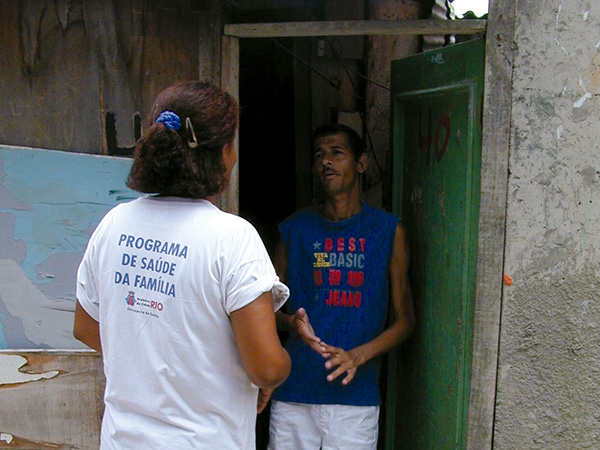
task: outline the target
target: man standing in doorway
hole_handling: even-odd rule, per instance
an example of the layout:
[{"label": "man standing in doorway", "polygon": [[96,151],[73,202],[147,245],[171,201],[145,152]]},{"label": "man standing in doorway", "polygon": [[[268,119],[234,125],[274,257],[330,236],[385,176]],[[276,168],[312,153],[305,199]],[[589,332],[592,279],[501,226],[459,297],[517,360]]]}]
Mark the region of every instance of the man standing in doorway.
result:
[{"label": "man standing in doorway", "polygon": [[[290,287],[289,315],[278,311],[278,328],[291,330],[286,346],[292,360],[292,372],[287,381],[274,392],[271,409],[269,449],[277,450],[377,449],[380,396],[377,388],[382,355],[408,338],[414,326],[415,319],[408,275],[409,257],[405,231],[397,216],[369,206],[360,199],[359,181],[368,164],[368,158],[359,135],[351,128],[338,124],[319,127],[312,137],[313,170],[323,190],[324,200],[319,205],[294,213],[279,226],[282,238],[274,261],[280,278]],[[389,304],[393,307],[394,316],[390,323],[386,322]]]}]

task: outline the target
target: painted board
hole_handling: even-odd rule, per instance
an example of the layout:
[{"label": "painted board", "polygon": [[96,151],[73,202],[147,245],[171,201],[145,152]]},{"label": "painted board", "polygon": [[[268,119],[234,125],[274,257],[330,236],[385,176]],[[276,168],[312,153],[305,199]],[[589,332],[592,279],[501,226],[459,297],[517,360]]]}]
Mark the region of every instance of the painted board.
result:
[{"label": "painted board", "polygon": [[411,274],[417,323],[414,333],[399,351],[398,369],[389,372],[395,379],[387,384],[397,386],[396,408],[395,443],[388,448],[431,450],[465,450],[473,341],[472,337],[479,210],[481,156],[481,118],[483,79],[484,40],[475,40],[394,61],[392,65],[392,94],[394,117],[394,210],[400,214],[407,227],[411,250]]},{"label": "painted board", "polygon": [[89,238],[104,214],[116,204],[136,198],[139,194],[124,186],[132,163],[131,159],[18,147],[0,146],[0,349],[81,349],[86,347],[72,337],[73,316],[76,298],[76,272]]}]

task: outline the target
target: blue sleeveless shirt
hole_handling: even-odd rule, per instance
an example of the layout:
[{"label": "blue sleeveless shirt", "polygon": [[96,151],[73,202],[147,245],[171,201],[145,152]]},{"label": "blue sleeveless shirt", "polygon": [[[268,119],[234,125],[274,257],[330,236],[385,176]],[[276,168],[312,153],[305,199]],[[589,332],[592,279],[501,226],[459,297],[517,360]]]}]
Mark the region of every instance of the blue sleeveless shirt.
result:
[{"label": "blue sleeveless shirt", "polygon": [[[340,222],[331,222],[325,219],[313,208],[302,210],[289,217],[279,227],[288,255],[287,281],[291,294],[286,306],[289,315],[301,307],[305,308],[316,335],[328,344],[348,350],[368,342],[383,332],[385,328],[389,300],[388,275],[398,217],[363,203],[361,211],[351,218]],[[329,383],[326,379],[325,359],[309,348],[297,334],[291,332],[286,347],[292,360],[291,375],[275,392],[273,398],[280,401],[316,404],[338,404],[362,406],[380,405],[378,380],[381,358],[374,358],[359,368],[354,379],[345,387],[341,382],[346,373]]]}]

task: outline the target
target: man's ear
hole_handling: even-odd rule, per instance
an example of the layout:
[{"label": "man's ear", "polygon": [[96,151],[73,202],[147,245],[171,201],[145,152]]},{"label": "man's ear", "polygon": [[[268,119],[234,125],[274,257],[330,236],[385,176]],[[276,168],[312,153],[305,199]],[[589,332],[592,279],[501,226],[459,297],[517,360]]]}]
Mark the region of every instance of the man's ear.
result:
[{"label": "man's ear", "polygon": [[360,173],[364,173],[367,169],[369,161],[369,157],[368,157],[367,153],[362,153],[359,157],[357,167],[358,165],[358,172]]}]

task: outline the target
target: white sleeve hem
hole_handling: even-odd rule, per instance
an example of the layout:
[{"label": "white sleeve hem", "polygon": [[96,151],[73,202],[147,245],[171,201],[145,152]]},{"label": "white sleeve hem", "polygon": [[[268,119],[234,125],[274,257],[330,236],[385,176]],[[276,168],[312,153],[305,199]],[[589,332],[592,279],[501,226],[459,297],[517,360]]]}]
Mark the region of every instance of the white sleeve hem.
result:
[{"label": "white sleeve hem", "polygon": [[269,275],[259,279],[235,293],[235,295],[229,299],[229,303],[230,307],[227,312],[229,314],[234,311],[240,309],[254,301],[261,295],[266,292],[271,292],[273,296],[273,306],[275,311],[279,310],[283,305],[289,296],[289,290],[287,286],[280,281],[276,275]]}]

